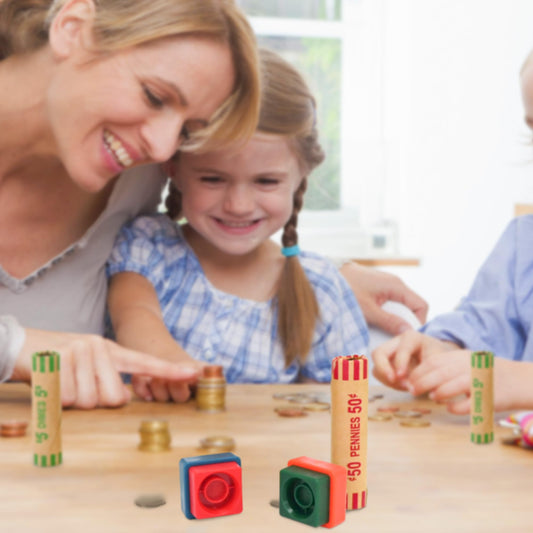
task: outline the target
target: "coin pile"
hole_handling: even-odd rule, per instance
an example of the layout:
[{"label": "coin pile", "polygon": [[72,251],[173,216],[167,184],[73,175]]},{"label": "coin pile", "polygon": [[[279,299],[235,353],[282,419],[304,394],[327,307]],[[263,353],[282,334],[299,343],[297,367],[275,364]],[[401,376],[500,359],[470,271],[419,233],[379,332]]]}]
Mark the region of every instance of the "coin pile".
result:
[{"label": "coin pile", "polygon": [[170,450],[171,438],[168,427],[168,422],[163,420],[146,420],[141,422],[139,430],[141,441],[138,447],[139,450],[150,452],[161,452]]},{"label": "coin pile", "polygon": [[26,435],[26,430],[28,423],[24,421],[12,420],[8,421],[5,421],[0,424],[0,437],[22,437]]},{"label": "coin pile", "polygon": [[209,365],[204,367],[202,376],[198,379],[196,391],[196,401],[197,409],[201,411],[214,413],[224,411],[225,407],[226,382],[223,371],[223,367],[219,365]]},{"label": "coin pile", "polygon": [[368,416],[368,419],[372,421],[390,421],[395,417],[400,419],[400,425],[407,427],[426,427],[432,425],[429,420],[422,418],[424,414],[429,414],[432,412],[430,408],[416,407],[411,407],[403,409],[398,406],[382,406],[377,408],[377,412]]},{"label": "coin pile", "polygon": [[233,438],[225,436],[218,435],[216,436],[212,436],[206,437],[200,440],[200,446],[199,451],[208,454],[220,453],[233,451],[235,448],[235,442]]}]

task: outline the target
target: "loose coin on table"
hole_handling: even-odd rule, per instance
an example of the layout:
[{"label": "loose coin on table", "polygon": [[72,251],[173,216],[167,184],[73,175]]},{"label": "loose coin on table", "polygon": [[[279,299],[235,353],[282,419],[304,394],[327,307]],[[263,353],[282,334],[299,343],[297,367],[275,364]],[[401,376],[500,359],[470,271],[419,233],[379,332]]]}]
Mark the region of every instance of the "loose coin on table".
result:
[{"label": "loose coin on table", "polygon": [[279,407],[281,408],[276,408],[275,410],[279,416],[286,417],[302,417],[307,416],[307,412],[306,412],[302,409],[295,408],[291,407]]},{"label": "loose coin on table", "polygon": [[0,436],[5,437],[22,437],[26,435],[26,430],[28,423],[24,421],[14,420],[10,420],[0,423]]},{"label": "loose coin on table", "polygon": [[423,415],[420,412],[412,410],[408,410],[410,411],[398,411],[394,412],[394,416],[398,418],[419,418]]},{"label": "loose coin on table", "polygon": [[400,425],[407,427],[426,427],[431,425],[431,422],[429,420],[418,418],[408,418],[400,420]]},{"label": "loose coin on table", "polygon": [[376,409],[380,412],[387,412],[392,413],[396,412],[400,410],[400,408],[395,406],[382,406],[384,407],[379,407]]},{"label": "loose coin on table", "polygon": [[368,416],[368,420],[375,421],[389,421],[393,418],[391,413],[387,412],[379,412]]},{"label": "loose coin on table", "polygon": [[149,508],[153,508],[161,506],[166,504],[166,500],[164,496],[160,494],[143,494],[136,498],[134,503],[139,507]]}]

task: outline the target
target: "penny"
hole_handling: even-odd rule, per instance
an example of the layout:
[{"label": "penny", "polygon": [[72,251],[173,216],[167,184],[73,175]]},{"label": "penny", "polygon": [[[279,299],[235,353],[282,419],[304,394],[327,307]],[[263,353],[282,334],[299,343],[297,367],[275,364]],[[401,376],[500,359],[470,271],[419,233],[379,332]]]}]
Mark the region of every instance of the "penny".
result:
[{"label": "penny", "polygon": [[137,497],[134,502],[138,507],[149,508],[153,508],[161,506],[167,503],[164,496],[160,494],[145,494]]},{"label": "penny", "polygon": [[385,406],[383,407],[379,407],[377,410],[380,412],[386,412],[393,413],[399,411],[400,409],[399,407],[389,406]]},{"label": "penny", "polygon": [[419,418],[423,415],[420,412],[412,410],[408,411],[398,411],[394,412],[394,416],[400,418]]},{"label": "penny", "polygon": [[408,419],[403,419],[400,421],[400,425],[407,427],[426,427],[431,425],[431,422],[425,419],[417,418],[406,418]]},{"label": "penny", "polygon": [[26,430],[28,423],[24,421],[14,420],[11,420],[0,423],[0,436],[5,437],[22,437],[26,435]]},{"label": "penny", "polygon": [[277,408],[275,410],[279,416],[286,417],[302,417],[307,416],[307,414],[304,410],[295,408]]},{"label": "penny", "polygon": [[388,421],[392,419],[392,414],[390,413],[376,413],[376,414],[368,416],[368,420],[375,421]]}]

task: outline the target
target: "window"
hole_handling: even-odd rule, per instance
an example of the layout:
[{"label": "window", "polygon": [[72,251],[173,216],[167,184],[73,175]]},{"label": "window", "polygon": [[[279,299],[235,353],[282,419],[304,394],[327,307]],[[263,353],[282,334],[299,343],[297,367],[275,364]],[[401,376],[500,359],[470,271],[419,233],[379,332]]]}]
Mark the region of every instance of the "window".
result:
[{"label": "window", "polygon": [[334,257],[349,256],[357,257],[395,252],[396,225],[384,221],[383,185],[385,181],[384,147],[381,116],[382,97],[381,92],[381,66],[374,60],[379,57],[381,33],[375,31],[382,26],[382,3],[374,0],[237,0],[241,7],[245,10],[258,37],[259,44],[278,52],[303,73],[317,100],[318,108],[318,120],[321,142],[326,152],[326,161],[314,171],[309,182],[303,211],[300,217],[299,231],[301,247]]}]

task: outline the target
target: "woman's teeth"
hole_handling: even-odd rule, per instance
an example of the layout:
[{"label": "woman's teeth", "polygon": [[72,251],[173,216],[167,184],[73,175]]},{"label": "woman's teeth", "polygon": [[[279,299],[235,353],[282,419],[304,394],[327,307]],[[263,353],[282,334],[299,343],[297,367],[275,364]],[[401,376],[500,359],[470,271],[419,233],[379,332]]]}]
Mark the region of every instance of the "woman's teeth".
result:
[{"label": "woman's teeth", "polygon": [[114,137],[113,134],[107,131],[104,131],[104,143],[106,147],[109,151],[114,157],[120,165],[124,167],[128,167],[132,165],[133,161],[126,150],[122,145],[119,140]]}]

